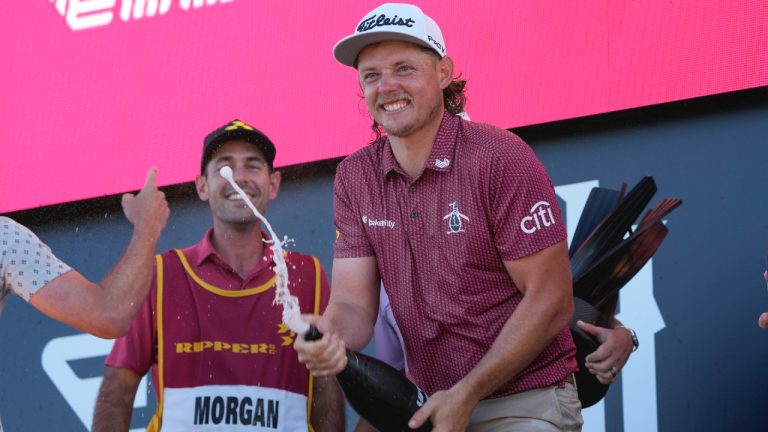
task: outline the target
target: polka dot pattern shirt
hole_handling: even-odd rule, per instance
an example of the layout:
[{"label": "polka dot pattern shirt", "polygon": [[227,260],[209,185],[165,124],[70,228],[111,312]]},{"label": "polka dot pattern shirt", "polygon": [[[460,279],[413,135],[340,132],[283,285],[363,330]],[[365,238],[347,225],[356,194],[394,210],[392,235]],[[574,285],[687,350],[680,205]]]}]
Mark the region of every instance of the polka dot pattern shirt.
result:
[{"label": "polka dot pattern shirt", "polygon": [[28,302],[32,295],[55,278],[72,269],[53,255],[49,247],[43,243],[37,236],[24,226],[7,217],[0,217],[0,313],[10,294],[15,293]]}]

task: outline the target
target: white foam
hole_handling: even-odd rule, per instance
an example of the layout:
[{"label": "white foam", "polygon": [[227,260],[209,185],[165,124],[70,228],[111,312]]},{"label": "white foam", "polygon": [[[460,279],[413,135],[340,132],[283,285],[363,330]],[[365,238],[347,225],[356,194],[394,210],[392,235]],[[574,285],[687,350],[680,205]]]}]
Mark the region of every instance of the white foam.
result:
[{"label": "white foam", "polygon": [[220,175],[231,183],[233,183],[233,172],[230,166],[225,166],[220,169]]},{"label": "white foam", "polygon": [[288,286],[288,276],[286,263],[282,246],[289,240],[286,238],[280,241],[267,220],[256,208],[242,189],[234,182],[232,169],[228,166],[225,166],[220,169],[220,175],[228,181],[252,211],[256,217],[260,219],[264,224],[272,239],[270,247],[273,251],[275,266],[274,271],[276,275],[276,286],[275,299],[272,304],[282,305],[283,309],[282,318],[284,323],[293,331],[300,335],[305,334],[309,329],[309,325],[300,318],[300,310],[298,298],[290,293]]}]

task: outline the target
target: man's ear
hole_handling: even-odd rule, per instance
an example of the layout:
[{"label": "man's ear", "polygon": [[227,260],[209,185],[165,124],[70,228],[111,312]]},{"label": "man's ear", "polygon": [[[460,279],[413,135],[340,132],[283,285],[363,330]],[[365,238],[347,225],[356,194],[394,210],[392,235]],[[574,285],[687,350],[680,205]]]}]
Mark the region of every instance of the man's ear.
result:
[{"label": "man's ear", "polygon": [[281,182],[281,172],[276,170],[270,174],[270,188],[269,199],[272,200],[276,199],[278,195],[279,189]]},{"label": "man's ear", "polygon": [[207,185],[207,177],[202,175],[198,175],[195,179],[195,185],[197,193],[199,197],[202,201],[207,201],[209,197]]},{"label": "man's ear", "polygon": [[438,74],[439,82],[441,89],[445,89],[449,86],[453,79],[454,64],[450,57],[446,56],[438,62]]}]

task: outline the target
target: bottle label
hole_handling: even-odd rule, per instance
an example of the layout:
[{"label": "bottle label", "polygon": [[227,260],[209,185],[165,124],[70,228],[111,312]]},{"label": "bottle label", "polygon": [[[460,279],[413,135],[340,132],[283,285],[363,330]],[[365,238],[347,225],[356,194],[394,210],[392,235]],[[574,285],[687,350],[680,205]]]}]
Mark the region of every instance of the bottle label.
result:
[{"label": "bottle label", "polygon": [[416,403],[418,407],[422,407],[426,402],[428,398],[426,394],[420,389],[417,386],[417,398]]}]

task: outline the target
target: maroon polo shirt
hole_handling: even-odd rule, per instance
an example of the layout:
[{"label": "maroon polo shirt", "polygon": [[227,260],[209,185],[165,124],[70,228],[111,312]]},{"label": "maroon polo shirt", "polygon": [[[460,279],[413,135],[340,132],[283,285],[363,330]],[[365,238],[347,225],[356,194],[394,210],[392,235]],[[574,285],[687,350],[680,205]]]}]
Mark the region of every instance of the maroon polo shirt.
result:
[{"label": "maroon polo shirt", "polygon": [[[450,114],[445,114],[423,171],[414,179],[400,169],[387,138],[353,153],[338,166],[334,190],[335,220],[338,236],[335,246],[335,258],[375,257],[398,324],[402,332],[410,375],[417,385],[430,394],[449,388],[469,373],[487,352],[522,297],[502,263],[520,259],[566,239],[566,233],[551,182],[545,170],[528,145],[510,132],[492,126],[464,121]],[[568,329],[564,328],[526,369],[491,395],[496,397],[562,383],[567,375],[576,369],[575,348]]]}]

